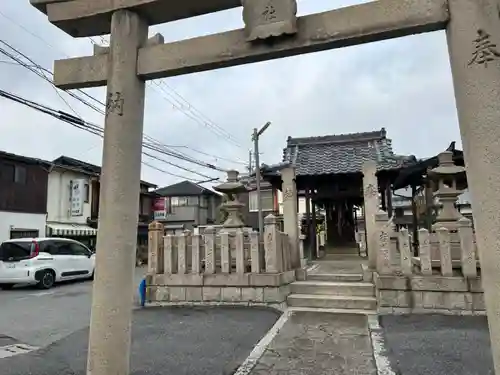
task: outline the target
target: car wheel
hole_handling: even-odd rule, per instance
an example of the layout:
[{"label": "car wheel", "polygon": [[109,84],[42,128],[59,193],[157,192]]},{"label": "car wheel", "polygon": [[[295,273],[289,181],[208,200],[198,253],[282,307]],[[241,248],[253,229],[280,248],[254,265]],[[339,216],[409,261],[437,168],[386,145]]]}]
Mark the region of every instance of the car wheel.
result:
[{"label": "car wheel", "polygon": [[89,279],[92,280],[94,280],[95,276],[95,271],[94,269]]},{"label": "car wheel", "polygon": [[13,288],[14,284],[0,284],[0,289],[5,290],[9,290]]},{"label": "car wheel", "polygon": [[55,281],[55,276],[53,272],[49,270],[45,270],[40,272],[40,276],[39,281],[37,285],[40,289],[49,289],[54,285]]}]

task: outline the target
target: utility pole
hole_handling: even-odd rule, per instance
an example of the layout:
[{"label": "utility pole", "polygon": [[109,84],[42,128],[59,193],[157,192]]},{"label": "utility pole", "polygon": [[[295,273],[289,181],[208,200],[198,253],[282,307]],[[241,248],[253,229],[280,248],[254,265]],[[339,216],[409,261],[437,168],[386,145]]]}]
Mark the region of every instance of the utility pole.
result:
[{"label": "utility pole", "polygon": [[251,174],[253,167],[253,161],[252,156],[253,158],[252,150],[249,150],[249,162],[248,169],[249,175]]},{"label": "utility pole", "polygon": [[262,208],[261,193],[261,175],[260,171],[259,150],[259,138],[264,132],[271,124],[271,122],[267,122],[260,130],[254,128],[252,139],[254,143],[255,168],[256,175],[256,179],[258,207],[258,217],[259,233],[262,237],[263,233],[263,225],[264,227],[263,220]]}]

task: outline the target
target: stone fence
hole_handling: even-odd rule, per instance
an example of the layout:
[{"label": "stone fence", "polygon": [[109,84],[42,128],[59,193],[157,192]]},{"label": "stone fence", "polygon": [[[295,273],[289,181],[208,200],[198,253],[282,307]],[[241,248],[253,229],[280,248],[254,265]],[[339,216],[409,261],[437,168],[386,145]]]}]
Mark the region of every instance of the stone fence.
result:
[{"label": "stone fence", "polygon": [[484,313],[485,308],[480,276],[480,270],[474,234],[470,220],[464,218],[460,219],[458,231],[452,231],[439,227],[433,232],[423,229],[418,230],[418,255],[414,255],[412,245],[412,237],[406,228],[398,232],[393,232],[392,223],[387,219],[387,213],[380,213],[376,219],[378,234],[377,268],[374,277],[377,293],[379,311],[400,313],[411,312],[433,312],[463,314]]},{"label": "stone fence", "polygon": [[192,302],[215,303],[226,302],[282,304],[289,293],[289,284],[295,280],[296,274],[291,265],[291,245],[288,235],[279,230],[279,223],[275,216],[269,215],[265,220],[264,240],[260,241],[258,232],[227,228],[222,228],[217,233],[214,227],[206,227],[202,234],[196,234],[186,231],[178,235],[164,235],[163,224],[154,221],[149,228],[148,290],[147,299],[151,302],[166,302],[179,303]]}]

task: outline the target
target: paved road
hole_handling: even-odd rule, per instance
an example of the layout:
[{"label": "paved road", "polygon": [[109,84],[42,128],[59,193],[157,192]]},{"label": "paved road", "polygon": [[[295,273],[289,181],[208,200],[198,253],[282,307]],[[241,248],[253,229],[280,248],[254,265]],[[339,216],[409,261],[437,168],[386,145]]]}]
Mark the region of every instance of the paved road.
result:
[{"label": "paved road", "polygon": [[250,375],[376,375],[377,372],[375,366],[368,327],[367,317],[362,315],[301,312],[294,312],[265,350]]},{"label": "paved road", "polygon": [[[231,375],[250,353],[253,347],[274,323],[278,317],[274,311],[268,309],[246,308],[215,307],[211,308],[148,308],[135,311],[132,333],[131,375],[162,375],[166,374],[185,375]],[[38,375],[58,374],[63,375],[85,375],[88,335],[88,329],[82,329],[54,343],[42,350],[0,359],[0,375],[19,375],[23,374]]]},{"label": "paved road", "polygon": [[[53,289],[45,291],[38,290],[34,287],[18,288],[8,291],[0,291],[0,337],[5,343],[9,336],[24,343],[36,346],[45,346],[66,336],[78,330],[88,326],[90,317],[92,281],[81,281],[61,284],[57,284]],[[145,272],[145,268],[137,268],[135,277],[137,286]],[[0,346],[4,345],[1,341]]]},{"label": "paved road", "polygon": [[412,315],[410,316],[382,316],[381,323],[385,333],[385,341],[389,358],[394,372],[398,375],[494,375],[487,322],[485,317],[450,316],[432,315]]},{"label": "paved road", "polygon": [[[248,356],[256,343],[265,335],[280,316],[275,311],[267,309],[226,307],[190,308],[140,308],[134,311],[132,334],[131,375],[189,374],[210,375],[230,375]],[[44,292],[33,288],[16,289],[11,291],[0,291],[0,375],[45,375],[50,374],[85,375],[92,283],[88,281],[61,285]],[[15,344],[19,342],[42,348],[29,352],[6,357],[6,350],[20,350]],[[136,284],[139,284],[143,271],[139,270],[136,276]]]}]

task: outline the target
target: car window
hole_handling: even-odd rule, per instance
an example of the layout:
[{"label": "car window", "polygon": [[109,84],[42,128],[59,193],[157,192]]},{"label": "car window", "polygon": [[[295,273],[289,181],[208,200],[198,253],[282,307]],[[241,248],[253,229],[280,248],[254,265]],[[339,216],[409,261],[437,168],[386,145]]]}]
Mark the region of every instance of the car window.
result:
[{"label": "car window", "polygon": [[17,241],[13,242],[5,242],[0,245],[0,261],[15,261],[29,258],[31,253],[32,247],[32,242],[22,241]]},{"label": "car window", "polygon": [[74,243],[70,243],[72,254],[75,255],[87,256],[89,255],[89,251],[84,247],[81,245]]},{"label": "car window", "polygon": [[58,255],[58,247],[56,243],[53,242],[55,241],[44,241],[40,243],[40,252],[48,253],[52,255]]},{"label": "car window", "polygon": [[63,241],[56,241],[58,242],[54,242],[54,244],[57,248],[57,255],[73,255],[71,247],[72,243],[71,242]]}]

